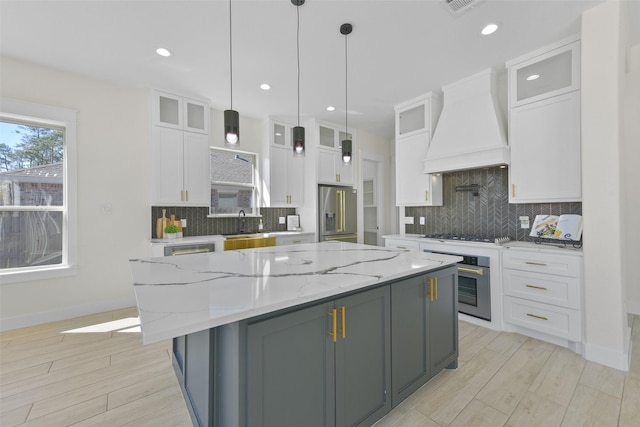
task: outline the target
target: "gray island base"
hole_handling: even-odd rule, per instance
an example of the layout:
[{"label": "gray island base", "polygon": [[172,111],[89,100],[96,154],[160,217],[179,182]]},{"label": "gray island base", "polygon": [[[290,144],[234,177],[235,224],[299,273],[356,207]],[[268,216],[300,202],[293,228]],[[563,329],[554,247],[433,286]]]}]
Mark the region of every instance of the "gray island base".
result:
[{"label": "gray island base", "polygon": [[325,242],[178,257],[130,260],[145,344],[172,337],[175,369],[195,426],[259,426],[263,427],[370,426],[444,368],[456,368],[458,355],[457,306],[457,264],[459,257],[348,243]]}]

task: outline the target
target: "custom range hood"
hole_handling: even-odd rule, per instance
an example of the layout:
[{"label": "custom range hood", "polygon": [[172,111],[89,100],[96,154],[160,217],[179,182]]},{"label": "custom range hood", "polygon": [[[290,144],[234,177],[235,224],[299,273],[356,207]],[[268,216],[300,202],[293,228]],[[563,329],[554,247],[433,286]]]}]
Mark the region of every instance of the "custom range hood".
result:
[{"label": "custom range hood", "polygon": [[443,87],[444,101],[443,109],[424,161],[424,173],[436,173],[469,169],[509,164],[509,150],[507,142],[505,121],[498,103],[496,93],[496,77],[494,71],[489,69],[457,82]]}]

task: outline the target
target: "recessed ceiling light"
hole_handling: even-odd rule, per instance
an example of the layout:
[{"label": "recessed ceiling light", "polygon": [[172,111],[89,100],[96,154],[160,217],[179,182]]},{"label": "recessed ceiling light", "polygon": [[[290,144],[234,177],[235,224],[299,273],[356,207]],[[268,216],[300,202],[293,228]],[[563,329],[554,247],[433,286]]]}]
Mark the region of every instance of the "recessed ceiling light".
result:
[{"label": "recessed ceiling light", "polygon": [[271,86],[269,84],[265,83],[261,84],[260,87],[261,89],[267,91],[265,90],[270,90]]},{"label": "recessed ceiling light", "polygon": [[537,74],[534,74],[529,76],[525,79],[528,81],[532,81],[537,79],[541,76]]},{"label": "recessed ceiling light", "polygon": [[158,48],[157,50],[156,48],[156,53],[161,56],[166,57],[167,57],[171,56],[171,52],[168,49],[164,48]]},{"label": "recessed ceiling light", "polygon": [[484,35],[488,35],[493,33],[498,29],[498,25],[496,24],[488,24],[482,29],[481,34]]},{"label": "recessed ceiling light", "polygon": [[331,106],[329,106],[325,109],[328,111],[334,111],[335,109],[335,107]]}]

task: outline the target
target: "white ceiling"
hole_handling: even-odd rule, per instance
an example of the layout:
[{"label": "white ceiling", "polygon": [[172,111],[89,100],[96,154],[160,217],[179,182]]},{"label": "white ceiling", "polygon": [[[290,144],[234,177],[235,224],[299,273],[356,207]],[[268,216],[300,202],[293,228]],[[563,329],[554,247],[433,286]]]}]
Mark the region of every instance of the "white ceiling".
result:
[{"label": "white ceiling", "polygon": [[[489,67],[503,71],[505,61],[579,32],[580,14],[603,0],[482,0],[472,9],[459,16],[451,15],[438,0],[308,0],[300,9],[300,114],[343,125],[345,118],[345,37],[338,32],[340,25],[349,21],[355,29],[348,39],[348,100],[349,128],[360,128],[392,138],[394,123],[393,106]],[[215,109],[228,109],[230,105],[229,4],[228,0],[174,1],[141,0],[133,1],[100,0],[66,1],[1,0],[0,5],[0,50],[2,54],[135,87],[157,87],[208,98]],[[296,7],[288,0],[232,0],[233,57],[233,106],[241,115],[256,117],[274,116],[295,123],[297,110]],[[640,42],[640,1],[630,0],[633,45]],[[497,22],[502,26],[495,34],[483,37],[478,32],[488,22]],[[173,51],[171,58],[162,58],[154,52],[160,45]],[[264,81],[272,85],[267,93],[258,88]],[[331,113],[324,110],[329,104],[337,108]]]}]

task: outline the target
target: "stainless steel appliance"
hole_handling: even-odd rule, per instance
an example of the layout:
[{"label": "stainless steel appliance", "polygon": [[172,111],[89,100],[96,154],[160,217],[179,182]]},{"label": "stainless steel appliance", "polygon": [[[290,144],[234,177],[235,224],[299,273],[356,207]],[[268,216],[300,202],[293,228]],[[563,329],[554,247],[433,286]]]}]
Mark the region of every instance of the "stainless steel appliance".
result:
[{"label": "stainless steel appliance", "polygon": [[424,251],[426,252],[462,256],[464,261],[458,263],[458,311],[465,314],[489,321],[491,320],[490,275],[490,257],[484,256],[475,256],[433,251]]},{"label": "stainless steel appliance", "polygon": [[357,243],[357,225],[356,194],[351,187],[325,186],[319,186],[318,197],[318,209],[319,241],[336,240]]}]

